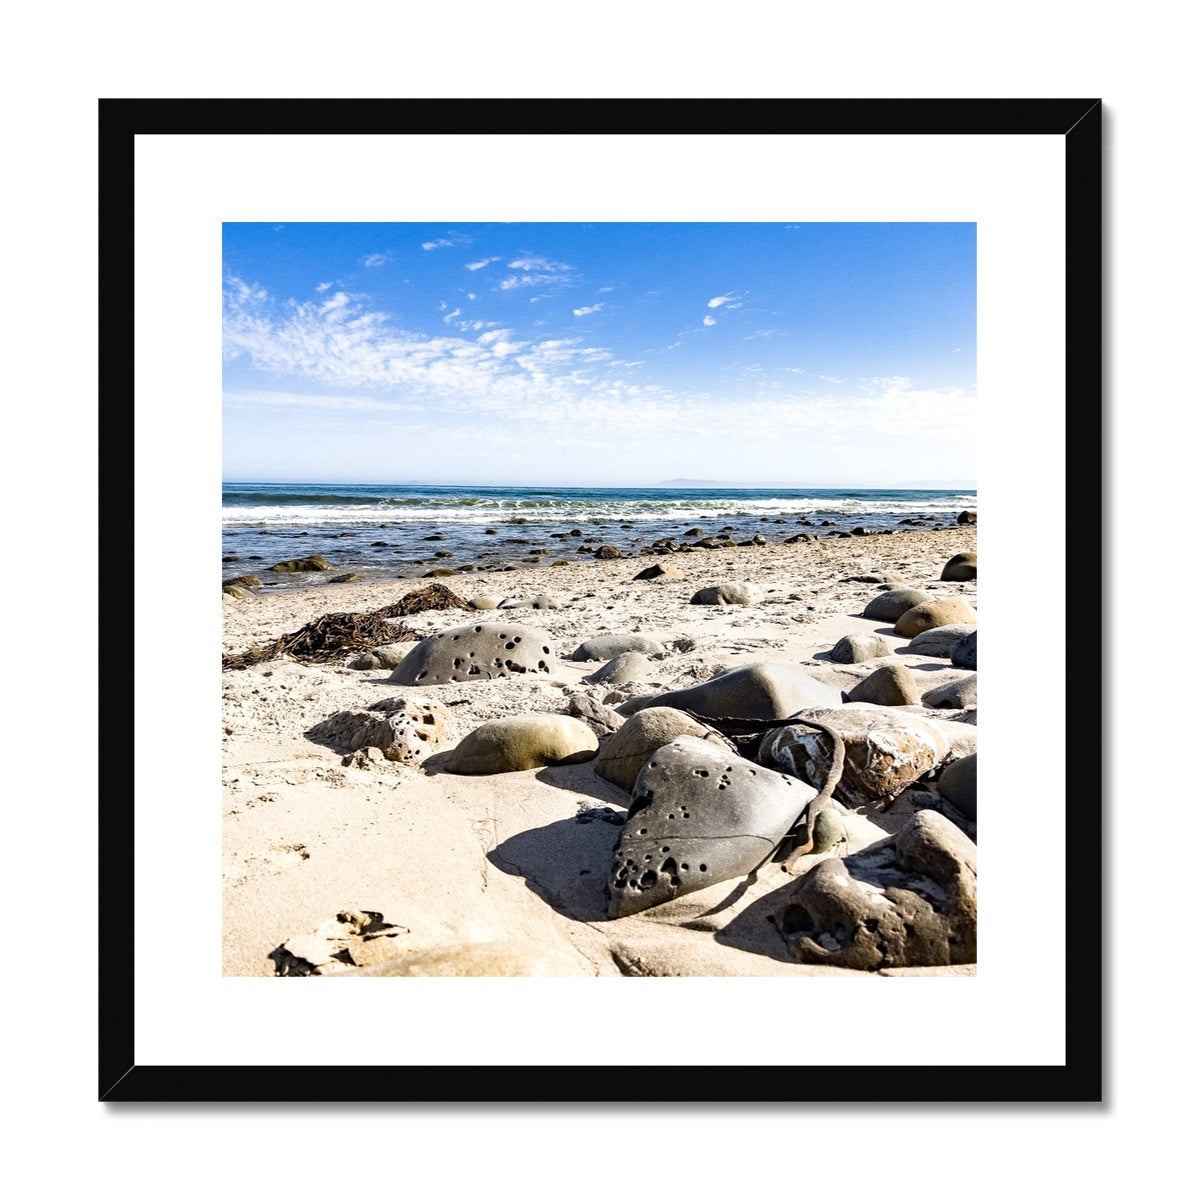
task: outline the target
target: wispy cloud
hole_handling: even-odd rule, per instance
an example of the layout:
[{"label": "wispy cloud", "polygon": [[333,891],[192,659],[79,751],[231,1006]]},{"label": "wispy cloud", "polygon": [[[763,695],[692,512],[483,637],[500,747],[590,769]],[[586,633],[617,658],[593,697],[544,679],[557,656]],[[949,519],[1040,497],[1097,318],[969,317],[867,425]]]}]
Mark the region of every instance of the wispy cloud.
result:
[{"label": "wispy cloud", "polygon": [[585,316],[600,311],[603,307],[603,302],[591,306],[587,306],[573,309],[573,315],[577,317]]},{"label": "wispy cloud", "polygon": [[453,241],[444,238],[438,240],[423,242],[422,249],[427,251],[442,248],[448,248],[454,245]]},{"label": "wispy cloud", "polygon": [[473,271],[479,270],[494,262],[499,261],[499,256],[488,257],[471,263],[466,264],[466,269]]},{"label": "wispy cloud", "polygon": [[363,265],[369,268],[375,268],[383,266],[390,261],[390,254],[384,253],[373,253],[364,257],[363,261]]},{"label": "wispy cloud", "polygon": [[706,315],[703,319],[703,324],[706,326],[713,326],[717,323],[715,318],[710,315]]},{"label": "wispy cloud", "polygon": [[741,297],[734,294],[727,294],[714,297],[708,300],[707,307],[712,308],[717,308],[726,305],[733,307],[740,307],[740,303]]},{"label": "wispy cloud", "polygon": [[528,271],[539,271],[556,273],[571,270],[568,264],[552,262],[542,257],[525,257],[510,261],[507,265],[511,270]]}]

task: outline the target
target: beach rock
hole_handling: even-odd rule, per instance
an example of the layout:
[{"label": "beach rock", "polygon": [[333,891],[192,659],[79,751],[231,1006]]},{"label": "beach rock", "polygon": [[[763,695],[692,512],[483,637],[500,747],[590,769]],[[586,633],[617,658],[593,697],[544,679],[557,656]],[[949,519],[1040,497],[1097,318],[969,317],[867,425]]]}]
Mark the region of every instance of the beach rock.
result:
[{"label": "beach rock", "polygon": [[893,623],[914,606],[934,600],[931,595],[918,589],[908,588],[896,588],[882,593],[871,600],[865,607],[862,613],[863,618],[885,621]]},{"label": "beach rock", "polygon": [[941,966],[976,962],[976,848],[969,838],[940,813],[923,809],[893,836],[844,859],[833,857],[820,861],[799,880],[780,889],[779,900],[772,919],[793,961],[873,971],[893,967]]},{"label": "beach rock", "polygon": [[651,704],[691,711],[701,717],[738,717],[754,720],[777,720],[809,707],[841,705],[843,696],[839,689],[820,682],[800,668],[786,663],[766,661],[747,665],[688,688],[634,698],[618,707],[618,711],[630,715]]},{"label": "beach rock", "polygon": [[616,559],[622,557],[622,551],[613,545],[601,545],[595,552],[596,559],[607,560]]},{"label": "beach rock", "polygon": [[693,544],[695,548],[712,549],[730,547],[734,545],[733,541],[728,538],[722,538],[714,536],[710,536],[701,539]]},{"label": "beach rock", "polygon": [[575,694],[568,699],[568,715],[584,722],[600,739],[615,732],[624,725],[626,718],[610,707],[584,694]]},{"label": "beach rock", "polygon": [[635,651],[644,655],[658,655],[665,654],[665,648],[655,640],[637,634],[618,634],[599,636],[588,640],[579,645],[571,656],[572,661],[607,661],[627,652]]},{"label": "beach rock", "polygon": [[927,706],[935,708],[950,708],[963,709],[977,706],[977,676],[973,674],[968,677],[951,681],[926,691],[922,697],[922,702]]},{"label": "beach rock", "polygon": [[950,803],[964,816],[975,822],[977,818],[977,755],[973,753],[945,766],[937,780],[937,788],[940,795]]},{"label": "beach rock", "polygon": [[760,603],[764,598],[762,590],[752,583],[724,583],[713,587],[702,588],[691,597],[690,603],[700,605],[744,605]]},{"label": "beach rock", "polygon": [[[843,739],[845,759],[841,778],[832,797],[850,808],[878,802],[889,803],[902,791],[942,762],[949,750],[948,741],[934,722],[911,714],[864,706],[846,706],[835,709],[811,709],[795,715],[816,720],[836,730]],[[759,762],[819,788],[823,787],[834,762],[833,740],[826,734],[798,724],[767,732],[756,754]]]},{"label": "beach rock", "polygon": [[489,623],[455,627],[430,636],[417,643],[389,677],[389,682],[407,686],[419,684],[427,686],[451,682],[488,680],[535,672],[550,673],[556,652],[544,631],[522,625],[505,623]]},{"label": "beach rock", "polygon": [[248,588],[240,586],[225,585],[222,589],[223,597],[235,600],[256,600],[257,594]]},{"label": "beach rock", "polygon": [[249,589],[257,589],[263,587],[262,582],[258,577],[251,575],[244,575],[223,581],[223,587],[237,587]]},{"label": "beach rock", "polygon": [[557,598],[547,594],[540,594],[532,598],[518,599],[505,599],[499,603],[499,608],[503,610],[526,607],[541,610],[561,609],[561,604]]},{"label": "beach rock", "polygon": [[614,686],[643,678],[653,670],[653,664],[645,655],[637,651],[626,651],[607,661],[604,666],[585,678],[586,683],[605,683]]},{"label": "beach rock", "polygon": [[358,577],[357,573],[349,572],[332,577],[329,582],[335,584],[354,582]]},{"label": "beach rock", "polygon": [[667,580],[681,580],[685,578],[684,572],[678,568],[670,565],[664,566],[660,564],[654,564],[640,572],[633,578],[637,580],[652,580],[656,579]]},{"label": "beach rock", "polygon": [[375,647],[348,661],[345,665],[354,670],[394,669],[412,648],[413,643],[395,643]]},{"label": "beach rock", "polygon": [[853,634],[842,637],[829,652],[831,661],[841,664],[859,663],[892,654],[891,647],[880,634]]},{"label": "beach rock", "polygon": [[475,597],[470,600],[470,608],[477,610],[494,610],[500,607],[502,603],[501,599],[493,596],[485,595],[481,595]]},{"label": "beach rock", "polygon": [[559,714],[537,713],[526,715],[498,718],[484,723],[468,734],[448,755],[443,770],[452,774],[482,775],[531,770],[549,765],[579,763],[591,759],[598,749],[598,737],[586,724],[572,717]]},{"label": "beach rock", "polygon": [[912,671],[901,662],[882,666],[845,693],[846,702],[859,702],[882,706],[901,706],[921,703],[921,694]]},{"label": "beach rock", "polygon": [[705,537],[705,531],[699,527],[692,527],[684,532],[683,537]]},{"label": "beach rock", "polygon": [[268,569],[272,571],[281,573],[323,571],[334,570],[333,566],[320,555],[314,555],[301,558],[282,561],[275,564]]},{"label": "beach rock", "polygon": [[451,739],[451,715],[445,707],[435,702],[401,697],[389,697],[376,702],[365,710],[347,710],[335,713],[311,729],[308,734],[315,739],[328,742],[347,753],[370,747],[379,749],[387,760],[406,765],[415,765]]},{"label": "beach rock", "polygon": [[970,511],[963,511],[958,514],[957,521],[958,525],[973,525],[977,524],[977,513]]},{"label": "beach rock", "polygon": [[972,631],[974,627],[967,623],[961,622],[933,628],[917,635],[911,639],[907,648],[910,651],[931,657],[950,658],[955,644]]},{"label": "beach rock", "polygon": [[625,825],[615,847],[609,878],[609,919],[619,919],[717,883],[749,874],[771,857],[815,792],[800,781],[754,764],[727,750],[686,734],[657,749],[637,776]]},{"label": "beach rock", "polygon": [[652,706],[643,709],[625,721],[601,749],[592,766],[596,774],[628,792],[632,791],[639,772],[658,749],[680,736],[691,736],[709,742],[730,753],[737,753],[734,745],[720,734],[674,708]]},{"label": "beach rock", "polygon": [[969,581],[977,579],[977,557],[975,552],[965,552],[954,555],[944,566],[940,576],[941,581]]},{"label": "beach rock", "polygon": [[897,636],[911,638],[929,629],[958,623],[977,624],[977,614],[970,604],[957,596],[938,600],[931,600],[919,603],[910,608],[896,620],[894,631]]},{"label": "beach rock", "polygon": [[977,632],[973,631],[960,639],[952,648],[950,655],[952,665],[957,668],[977,670]]}]

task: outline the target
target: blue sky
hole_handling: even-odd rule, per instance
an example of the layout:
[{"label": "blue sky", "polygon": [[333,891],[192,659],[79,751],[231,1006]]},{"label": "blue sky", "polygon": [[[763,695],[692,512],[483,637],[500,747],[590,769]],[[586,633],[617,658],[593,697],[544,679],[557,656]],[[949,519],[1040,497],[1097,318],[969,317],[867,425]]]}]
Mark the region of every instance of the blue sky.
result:
[{"label": "blue sky", "polygon": [[975,479],[976,253],[974,224],[563,223],[472,224],[238,223],[223,226],[223,478],[246,481],[648,486],[673,478],[859,487]]}]

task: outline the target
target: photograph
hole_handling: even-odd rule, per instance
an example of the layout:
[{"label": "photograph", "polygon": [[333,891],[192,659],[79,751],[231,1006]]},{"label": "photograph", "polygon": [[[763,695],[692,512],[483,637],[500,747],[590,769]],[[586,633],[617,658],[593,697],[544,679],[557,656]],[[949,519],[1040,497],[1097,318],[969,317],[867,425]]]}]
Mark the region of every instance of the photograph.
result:
[{"label": "photograph", "polygon": [[976,230],[972,223],[278,223],[223,225],[222,669],[223,972],[236,975],[678,976],[974,973],[976,958]]},{"label": "photograph", "polygon": [[[765,1065],[797,1065],[839,1100],[869,1099],[882,1078],[929,1100],[1098,1095],[1090,930],[1073,923],[1098,864],[1079,813],[1086,773],[1065,770],[1062,704],[1027,699],[1061,674],[1068,556],[1089,539],[1056,518],[1088,491],[1091,464],[1064,451],[1096,383],[1096,101],[743,106],[741,133],[708,134],[704,106],[631,136],[628,105],[574,107],[578,134],[539,132],[540,107],[517,101],[487,111],[496,131],[473,129],[476,110],[346,105],[109,104],[101,143],[114,221],[135,201],[135,261],[105,252],[131,282],[136,586],[134,793],[102,825],[104,929],[129,913],[135,937],[105,958],[100,1092],[105,1099],[352,1099],[373,1096],[499,1099],[520,1064],[537,1100],[617,1100],[624,1085],[596,1069],[666,1059],[696,1099],[715,1100]],[[977,725],[978,611],[1026,612],[1032,579],[1042,653],[1012,619],[991,623],[990,707]],[[580,1034],[630,1007],[668,1022],[669,1051]],[[859,1012],[885,996],[931,1020],[928,1036],[899,1036],[889,1021],[862,1020],[828,1037],[830,1014]],[[978,807],[1001,813],[1014,791],[1012,747],[1040,796],[1034,816],[976,826]],[[712,1031],[732,1011],[809,1035],[761,1043]],[[379,1040],[351,1032],[399,1020],[407,1035]],[[161,703],[161,651],[170,645],[174,689]],[[996,748],[995,767],[976,772],[979,739]],[[331,132],[299,133],[318,110]],[[175,965],[183,931],[191,970]]]}]

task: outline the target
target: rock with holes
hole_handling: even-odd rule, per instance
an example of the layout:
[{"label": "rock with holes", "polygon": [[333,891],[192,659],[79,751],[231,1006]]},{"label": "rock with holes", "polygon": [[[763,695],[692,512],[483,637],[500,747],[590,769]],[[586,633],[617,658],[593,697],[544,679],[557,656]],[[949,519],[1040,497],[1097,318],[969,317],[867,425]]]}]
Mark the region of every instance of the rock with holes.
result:
[{"label": "rock with holes", "polygon": [[586,723],[566,715],[545,713],[499,718],[486,722],[467,735],[447,756],[443,769],[452,774],[482,775],[531,770],[550,765],[563,765],[583,762],[593,758],[598,748],[598,737]]},{"label": "rock with holes", "polygon": [[646,655],[638,651],[626,651],[611,659],[595,672],[585,677],[586,683],[606,683],[614,687],[629,682],[641,679],[651,672],[653,665]]},{"label": "rock with holes", "polygon": [[736,747],[723,736],[678,709],[667,707],[647,707],[628,719],[604,745],[592,766],[598,775],[628,792],[632,791],[638,775],[641,770],[658,749],[680,736],[690,736],[707,741],[731,753],[736,753]]},{"label": "rock with holes", "polygon": [[386,759],[405,765],[415,765],[431,753],[452,739],[452,721],[449,711],[439,703],[406,697],[390,697],[377,701],[365,710],[347,710],[335,713],[311,729],[310,736],[332,744],[344,752],[352,752],[371,747],[379,749]]},{"label": "rock with holes", "polygon": [[[868,705],[847,705],[834,709],[810,709],[796,715],[826,724],[841,736],[845,750],[844,772],[832,796],[844,805],[852,808],[875,802],[887,803],[919,778],[939,765],[949,753],[949,743],[935,723],[914,715]],[[758,761],[821,789],[834,763],[834,740],[826,733],[798,724],[767,732],[759,746]]]},{"label": "rock with holes", "polygon": [[615,847],[609,879],[609,919],[625,917],[720,882],[748,875],[770,858],[816,792],[798,780],[752,763],[730,751],[685,734],[656,750],[637,777],[625,825]]},{"label": "rock with holes", "polygon": [[946,766],[937,780],[938,793],[947,800],[962,814],[973,821],[977,819],[977,753],[972,753]]},{"label": "rock with holes", "polygon": [[933,810],[921,810],[896,834],[846,858],[825,858],[795,883],[780,889],[779,900],[772,919],[793,961],[862,970],[966,964],[976,962],[976,847],[950,820]]},{"label": "rock with holes", "polygon": [[918,589],[908,588],[892,588],[873,598],[865,607],[862,613],[863,618],[894,622],[908,610],[916,605],[933,600],[931,595]]},{"label": "rock with holes", "polygon": [[529,673],[550,673],[556,652],[544,631],[514,623],[495,622],[455,627],[433,635],[417,643],[388,679],[393,684],[428,686],[452,682],[477,681],[509,677]]},{"label": "rock with holes", "polygon": [[920,703],[921,696],[913,673],[904,663],[889,663],[878,668],[847,692],[845,698],[847,702],[861,702],[884,706],[901,706]]},{"label": "rock with holes", "polygon": [[571,657],[573,661],[607,661],[629,651],[635,651],[644,655],[660,655],[665,653],[664,647],[658,642],[650,638],[635,634],[615,634],[599,636],[585,641],[576,648]]},{"label": "rock with holes", "polygon": [[733,582],[700,589],[691,598],[690,603],[698,605],[754,605],[762,602],[764,595],[761,589],[754,584]]},{"label": "rock with holes", "polygon": [[833,646],[829,653],[830,661],[841,664],[859,663],[892,654],[891,647],[880,634],[852,634],[843,637]]},{"label": "rock with holes", "polygon": [[920,603],[913,606],[896,619],[894,631],[897,636],[911,638],[927,630],[946,625],[957,624],[978,625],[977,614],[971,605],[961,598],[953,597]]},{"label": "rock with holes", "polygon": [[841,691],[812,677],[802,669],[791,664],[765,661],[734,670],[692,687],[635,698],[619,706],[618,711],[629,715],[652,704],[690,711],[701,717],[737,717],[754,720],[777,720],[807,707],[839,705],[842,701]]}]

